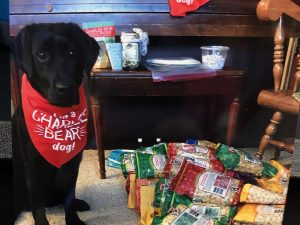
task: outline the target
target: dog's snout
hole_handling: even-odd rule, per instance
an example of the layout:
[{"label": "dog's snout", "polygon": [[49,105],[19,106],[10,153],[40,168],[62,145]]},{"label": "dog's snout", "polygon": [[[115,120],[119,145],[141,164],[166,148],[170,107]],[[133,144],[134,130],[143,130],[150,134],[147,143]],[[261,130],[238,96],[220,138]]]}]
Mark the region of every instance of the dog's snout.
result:
[{"label": "dog's snout", "polygon": [[55,88],[56,86],[56,90],[59,94],[63,94],[65,93],[70,89],[70,85],[69,85],[62,83],[56,83]]}]

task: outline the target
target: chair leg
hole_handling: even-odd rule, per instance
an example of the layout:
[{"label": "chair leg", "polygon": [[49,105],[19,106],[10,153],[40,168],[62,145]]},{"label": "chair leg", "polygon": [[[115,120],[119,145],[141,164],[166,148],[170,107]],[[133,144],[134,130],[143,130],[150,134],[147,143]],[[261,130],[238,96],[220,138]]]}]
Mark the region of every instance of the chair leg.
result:
[{"label": "chair leg", "polygon": [[273,158],[274,160],[278,160],[280,156],[281,152],[281,150],[277,148],[276,147]]},{"label": "chair leg", "polygon": [[236,123],[240,107],[240,105],[239,98],[237,97],[233,99],[230,108],[228,122],[227,126],[226,143],[227,145],[231,145],[235,132],[236,127]]},{"label": "chair leg", "polygon": [[255,155],[259,158],[262,159],[262,157],[266,148],[267,148],[269,141],[270,139],[271,141],[272,136],[276,133],[278,125],[279,125],[282,119],[282,113],[277,111],[277,112],[274,113],[270,121],[270,123],[267,127],[265,133],[262,138],[259,146],[257,151]]}]

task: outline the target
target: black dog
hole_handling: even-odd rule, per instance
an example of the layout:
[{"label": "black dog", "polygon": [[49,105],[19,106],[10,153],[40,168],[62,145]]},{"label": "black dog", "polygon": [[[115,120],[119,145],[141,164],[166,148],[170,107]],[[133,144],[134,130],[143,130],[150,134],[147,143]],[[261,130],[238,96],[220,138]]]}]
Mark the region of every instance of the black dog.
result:
[{"label": "black dog", "polygon": [[[68,107],[78,104],[79,100],[79,87],[83,79],[84,73],[89,74],[97,58],[99,51],[99,47],[96,41],[80,29],[80,27],[72,23],[59,23],[55,24],[34,24],[24,27],[19,33],[14,40],[11,49],[16,64],[23,72],[27,74],[28,80],[32,87],[44,97],[52,105],[63,107]],[[15,218],[23,210],[32,210],[33,217],[36,225],[47,225],[49,223],[46,217],[45,207],[63,204],[65,212],[65,220],[67,225],[86,224],[78,218],[77,211],[89,210],[88,204],[81,200],[75,199],[75,187],[78,174],[79,165],[82,157],[82,153],[77,154],[76,156],[61,167],[57,168],[46,161],[39,153],[36,149],[29,135],[25,122],[22,105],[16,111],[13,117],[13,140],[14,182],[14,194]]]}]

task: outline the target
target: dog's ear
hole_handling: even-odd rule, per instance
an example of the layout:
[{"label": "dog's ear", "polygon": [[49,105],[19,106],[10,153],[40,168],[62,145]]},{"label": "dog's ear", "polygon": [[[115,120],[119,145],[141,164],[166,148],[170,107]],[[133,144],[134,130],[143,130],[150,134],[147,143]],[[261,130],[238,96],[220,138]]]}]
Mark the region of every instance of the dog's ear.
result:
[{"label": "dog's ear", "polygon": [[31,37],[33,29],[33,25],[28,25],[20,30],[20,31],[14,39],[10,42],[11,53],[13,57],[17,67],[19,68],[29,76],[29,77],[32,76],[33,70],[32,72],[33,65],[32,65],[31,44]]},{"label": "dog's ear", "polygon": [[91,37],[80,28],[77,24],[71,23],[70,22],[71,27],[72,25],[75,32],[76,37],[78,37],[79,38],[80,46],[82,46],[83,50],[84,58],[84,68],[86,75],[89,75],[96,61],[99,54],[100,47],[99,46],[95,39]]}]

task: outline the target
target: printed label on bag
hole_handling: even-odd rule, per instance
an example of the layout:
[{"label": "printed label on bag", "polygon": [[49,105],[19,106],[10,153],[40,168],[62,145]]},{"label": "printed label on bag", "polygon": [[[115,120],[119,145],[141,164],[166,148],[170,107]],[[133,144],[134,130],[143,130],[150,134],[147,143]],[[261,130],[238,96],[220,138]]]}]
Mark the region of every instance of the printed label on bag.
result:
[{"label": "printed label on bag", "polygon": [[208,153],[209,149],[207,147],[201,146],[197,146],[189,144],[182,144],[182,146],[181,146],[183,151],[185,152],[194,153]]},{"label": "printed label on bag", "polygon": [[214,219],[215,218],[219,218],[221,210],[221,207],[217,207],[203,206],[193,205],[192,208],[192,210],[199,213],[199,214],[203,214],[209,217]]},{"label": "printed label on bag", "polygon": [[153,167],[158,171],[163,171],[165,167],[166,163],[166,159],[164,155],[153,155],[152,160]]},{"label": "printed label on bag", "polygon": [[211,219],[207,218],[202,214],[195,211],[191,208],[188,208],[178,217],[176,219],[172,224],[173,225],[213,225],[214,223],[215,222]]},{"label": "printed label on bag", "polygon": [[210,168],[210,164],[207,160],[199,159],[194,159],[194,163],[204,168],[209,169]]},{"label": "printed label on bag", "polygon": [[256,211],[257,213],[262,214],[274,214],[278,213],[282,214],[284,211],[284,206],[282,205],[277,205],[279,206],[275,205],[271,206],[265,205],[259,205],[258,207],[257,205]]},{"label": "printed label on bag", "polygon": [[253,156],[249,154],[245,154],[245,159],[244,157],[245,161],[249,161],[249,162],[257,164],[261,164],[261,161]]},{"label": "printed label on bag", "polygon": [[217,195],[221,197],[225,197],[228,190],[230,186],[231,180],[231,178],[223,175],[211,172],[205,172],[205,173],[199,176],[198,185],[198,189],[201,190]]}]

